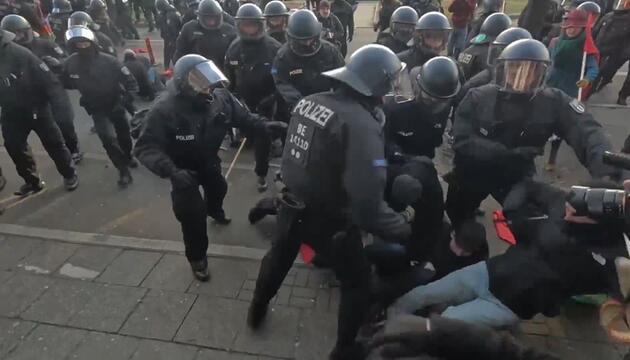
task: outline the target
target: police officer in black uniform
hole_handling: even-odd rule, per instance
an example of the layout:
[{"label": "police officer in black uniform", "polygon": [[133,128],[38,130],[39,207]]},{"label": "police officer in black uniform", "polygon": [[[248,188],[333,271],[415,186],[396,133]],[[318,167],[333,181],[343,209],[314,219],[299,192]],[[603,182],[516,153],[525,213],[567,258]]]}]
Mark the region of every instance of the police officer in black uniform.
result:
[{"label": "police officer in black uniform", "polygon": [[341,23],[344,30],[344,37],[343,46],[341,51],[345,58],[347,52],[347,43],[352,42],[354,34],[354,12],[351,5],[345,0],[330,0],[330,8],[332,13],[338,18]]},{"label": "police officer in black uniform", "polygon": [[119,172],[118,185],[122,188],[126,187],[133,181],[128,167],[134,167],[138,165],[131,156],[132,144],[129,125],[123,105],[123,90],[129,93],[138,93],[138,85],[132,74],[114,57],[100,52],[95,42],[95,37],[92,31],[83,27],[74,27],[69,29],[66,37],[68,46],[76,51],[65,62],[62,78],[65,86],[70,89],[77,89],[81,95],[80,104],[93,119],[96,132],[100,139],[106,152]]},{"label": "police officer in black uniform", "polygon": [[345,57],[347,49],[346,36],[343,26],[337,17],[331,13],[330,7],[330,2],[327,0],[320,0],[318,7],[317,14],[318,21],[322,24],[322,39],[323,39],[332,43],[338,47],[343,57]]},{"label": "police officer in black uniform", "polygon": [[270,2],[265,6],[264,11],[266,30],[267,34],[282,44],[286,43],[287,39],[286,35],[286,31],[289,15],[289,11],[284,3],[278,0],[275,0]]},{"label": "police officer in black uniform", "polygon": [[223,0],[219,2],[223,10],[228,14],[233,17],[235,16],[240,6],[239,1],[237,0]]},{"label": "police officer in black uniform", "polygon": [[491,82],[494,76],[494,68],[497,59],[503,49],[513,42],[523,39],[533,39],[529,31],[519,27],[515,27],[513,28],[509,28],[503,31],[497,36],[489,47],[487,59],[487,68],[466,81],[456,97],[456,102],[455,107],[461,102],[470,89],[485,85]]},{"label": "police officer in black uniform", "polygon": [[16,170],[25,182],[15,194],[23,197],[43,190],[44,184],[37,173],[36,165],[30,148],[27,141],[28,135],[33,131],[37,134],[46,150],[54,162],[59,173],[63,176],[65,188],[70,192],[78,187],[78,178],[72,162],[71,155],[64,143],[62,135],[52,116],[50,104],[63,101],[60,95],[64,90],[56,77],[44,63],[27,49],[12,42],[15,35],[0,29],[0,106],[2,110],[0,117],[5,148],[16,166]]},{"label": "police officer in black uniform", "polygon": [[549,54],[544,44],[536,40],[524,39],[509,44],[498,58],[495,70],[496,74],[494,83],[471,89],[459,106],[455,115],[454,134],[455,167],[450,178],[446,205],[449,216],[455,226],[472,217],[476,208],[490,194],[501,203],[514,185],[533,175],[535,171],[534,158],[542,154],[548,138],[554,133],[566,140],[580,160],[594,177],[618,176],[616,170],[603,164],[602,153],[612,148],[601,127],[576,99],[572,99],[559,90],[545,87],[544,83],[550,62]]},{"label": "police officer in black uniform", "polygon": [[63,48],[65,48],[65,33],[68,28],[68,19],[73,11],[71,4],[68,0],[53,0],[53,7],[51,12],[48,16],[48,21],[52,29],[55,39],[56,43]]},{"label": "police officer in black uniform", "polygon": [[186,10],[182,15],[182,23],[185,24],[188,22],[197,18],[197,14],[196,14],[198,6],[199,6],[199,0],[186,0],[186,4],[187,6]]},{"label": "police officer in black uniform", "polygon": [[95,23],[99,26],[98,30],[102,32],[117,46],[123,46],[125,42],[117,29],[112,22],[108,13],[108,9],[106,3],[102,0],[91,0],[90,4],[88,7],[87,11]]},{"label": "police officer in black uniform", "polygon": [[[210,61],[199,55],[191,54],[180,58],[174,66],[174,77],[167,84],[167,90],[152,107],[148,113],[146,125],[137,142],[134,152],[143,165],[161,178],[170,178],[172,185],[171,195],[174,214],[181,224],[187,259],[191,265],[195,277],[202,281],[209,281],[209,274],[206,253],[208,245],[206,226],[206,216],[213,217],[219,224],[227,224],[231,221],[226,216],[222,205],[228,186],[221,172],[218,150],[229,128],[237,127],[260,132],[281,125],[276,122],[265,122],[263,117],[252,114],[226,89],[228,81],[220,70]],[[200,185],[204,191],[205,203],[199,191]]]},{"label": "police officer in black uniform", "polygon": [[120,30],[123,36],[128,39],[140,39],[139,34],[133,22],[131,15],[131,4],[128,3],[128,0],[115,0],[116,21],[116,25]]},{"label": "police officer in black uniform", "polygon": [[[414,100],[401,103],[389,102],[385,107],[386,123],[385,127],[386,145],[386,157],[388,161],[388,189],[390,189],[393,181],[397,176],[406,173],[416,178],[422,185],[422,195],[418,201],[412,205],[417,213],[413,225],[413,235],[407,247],[410,256],[416,260],[423,260],[432,253],[432,249],[439,236],[442,225],[444,209],[443,193],[436,170],[431,160],[435,154],[435,149],[442,144],[443,135],[452,107],[452,101],[461,88],[459,69],[454,60],[441,55],[428,60],[423,66],[412,69],[410,73],[413,89]],[[417,162],[412,173],[407,173],[406,165],[412,158],[422,156],[425,160]]]},{"label": "police officer in black uniform", "polygon": [[112,41],[109,37],[99,30],[100,26],[96,24],[88,13],[81,11],[75,11],[70,17],[68,21],[68,28],[71,28],[77,26],[89,28],[94,34],[96,38],[99,48],[104,52],[115,57],[117,56],[117,52]]},{"label": "police officer in black uniform", "polygon": [[389,28],[379,33],[377,37],[376,43],[380,44],[387,47],[397,54],[409,49],[408,43],[412,38],[415,28],[415,26],[419,18],[417,12],[412,8],[408,6],[401,6],[395,10],[391,17],[391,19]]},{"label": "police officer in black uniform", "polygon": [[160,31],[160,35],[164,41],[163,64],[165,68],[169,68],[175,52],[177,38],[182,27],[182,20],[180,15],[172,4],[167,0],[156,0],[155,7],[158,13],[156,20],[157,27]]},{"label": "police officer in black uniform", "polygon": [[290,110],[303,97],[319,92],[330,90],[333,84],[330,78],[320,75],[324,72],[344,65],[344,60],[339,50],[329,42],[320,39],[321,25],[314,14],[308,10],[298,10],[289,17],[287,30],[288,42],[281,47],[273,63],[272,72],[277,89],[284,103],[278,106]]},{"label": "police officer in black uniform", "polygon": [[409,49],[397,54],[400,60],[406,63],[408,69],[423,65],[427,61],[443,52],[446,48],[450,32],[452,28],[446,16],[438,12],[429,12],[420,17],[415,27],[413,38],[408,42]]},{"label": "police officer in black uniform", "polygon": [[[226,53],[224,69],[231,85],[230,89],[251,109],[269,118],[273,117],[276,100],[276,90],[271,71],[273,60],[282,45],[274,39],[265,34],[263,12],[255,5],[250,3],[241,6],[236,15],[238,38],[231,44]],[[258,190],[262,192],[267,189],[266,175],[267,177],[270,151],[270,137],[265,134],[260,134],[253,138],[248,133],[248,139],[253,139],[255,144],[255,151],[256,163],[255,172],[258,177]]]},{"label": "police officer in black uniform", "polygon": [[[60,47],[50,40],[39,38],[35,38],[31,26],[26,19],[18,15],[11,14],[2,19],[0,26],[2,29],[16,34],[15,42],[29,49],[49,67],[53,73],[59,74],[62,69],[62,63],[65,57],[65,53]],[[59,91],[60,100],[52,103],[52,111],[54,119],[62,133],[65,142],[72,155],[72,159],[77,163],[82,160],[82,155],[79,150],[78,139],[73,122],[74,114],[70,100],[66,91]]]},{"label": "police officer in black uniform", "polygon": [[481,28],[486,19],[491,15],[498,12],[501,12],[503,8],[503,4],[505,0],[482,0],[480,5],[475,11],[476,13],[479,12],[479,16],[478,16],[471,22],[468,34],[467,35],[467,43],[472,41],[472,39],[481,33]]},{"label": "police officer in black uniform", "polygon": [[176,45],[175,60],[187,54],[193,53],[201,55],[214,62],[218,66],[222,68],[226,51],[229,46],[236,37],[236,29],[223,21],[223,11],[217,1],[213,0],[202,0],[199,5],[197,13],[197,19],[189,22],[184,25],[177,40]]},{"label": "police officer in black uniform", "polygon": [[509,16],[503,13],[494,13],[486,19],[481,27],[479,35],[475,36],[471,41],[470,46],[461,52],[457,59],[464,73],[465,78],[469,79],[477,74],[487,68],[488,58],[488,52],[490,45],[499,34],[510,27],[512,22]]},{"label": "police officer in black uniform", "polygon": [[294,261],[301,243],[308,243],[319,253],[327,254],[341,284],[341,297],[339,309],[337,343],[329,358],[347,360],[364,359],[365,355],[362,348],[354,340],[362,323],[369,303],[369,267],[363,251],[361,229],[391,241],[406,239],[410,233],[409,220],[388,207],[383,199],[386,171],[386,162],[384,153],[382,97],[390,92],[403,67],[392,51],[380,45],[373,44],[362,47],[351,56],[347,66],[325,72],[324,76],[337,80],[341,84],[337,90],[308,96],[300,100],[293,109],[282,161],[282,175],[287,188],[282,197],[278,217],[278,233],[272,247],[263,259],[248,316],[248,325],[257,329],[264,319],[269,301],[274,297]]}]

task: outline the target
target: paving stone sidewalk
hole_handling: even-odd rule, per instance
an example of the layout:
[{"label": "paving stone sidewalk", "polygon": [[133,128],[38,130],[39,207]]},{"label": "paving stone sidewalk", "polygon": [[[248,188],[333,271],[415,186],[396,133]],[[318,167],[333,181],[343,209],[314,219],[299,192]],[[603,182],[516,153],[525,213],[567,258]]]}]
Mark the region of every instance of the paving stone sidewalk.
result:
[{"label": "paving stone sidewalk", "polygon": [[[116,359],[244,360],[294,359],[315,360],[326,359],[334,341],[339,294],[338,289],[329,287],[330,273],[301,266],[294,266],[274,301],[267,322],[261,331],[254,333],[245,326],[247,303],[251,299],[259,264],[255,261],[229,258],[210,258],[210,264],[213,277],[209,283],[194,282],[185,258],[179,254],[132,250],[109,247],[81,245],[16,236],[0,236],[0,359],[35,359],[39,360],[74,359]],[[628,349],[609,343],[597,324],[596,312],[590,308],[571,306],[565,309],[566,316],[555,319],[538,318],[523,324],[521,338],[529,343],[552,350],[566,359],[621,359]]]}]

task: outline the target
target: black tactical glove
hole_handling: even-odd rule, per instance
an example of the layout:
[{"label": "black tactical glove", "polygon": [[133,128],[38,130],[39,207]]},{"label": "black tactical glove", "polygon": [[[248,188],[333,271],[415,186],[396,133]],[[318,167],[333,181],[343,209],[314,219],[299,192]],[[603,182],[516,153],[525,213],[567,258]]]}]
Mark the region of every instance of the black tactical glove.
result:
[{"label": "black tactical glove", "polygon": [[197,178],[197,174],[191,170],[180,169],[176,171],[171,175],[171,181],[173,188],[177,190],[181,190],[194,187],[199,185]]},{"label": "black tactical glove", "polygon": [[41,59],[50,69],[53,73],[58,74],[62,73],[63,67],[63,66],[61,62],[57,59],[51,56],[43,56]]}]

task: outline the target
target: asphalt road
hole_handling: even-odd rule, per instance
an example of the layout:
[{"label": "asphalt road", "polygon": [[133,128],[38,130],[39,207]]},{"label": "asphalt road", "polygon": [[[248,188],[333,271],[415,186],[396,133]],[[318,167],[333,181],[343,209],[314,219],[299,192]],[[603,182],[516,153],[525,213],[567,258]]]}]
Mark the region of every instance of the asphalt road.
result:
[{"label": "asphalt road", "polygon": [[[97,136],[89,132],[92,122],[83,109],[78,106],[78,95],[74,90],[71,94],[76,114],[75,120],[81,148],[87,155],[78,168],[81,184],[75,192],[67,193],[62,186],[62,181],[34,133],[29,140],[34,150],[39,170],[48,186],[46,193],[28,199],[9,209],[0,218],[0,222],[43,228],[176,241],[181,241],[180,228],[172,212],[170,202],[170,184],[141,168],[133,171],[134,184],[126,190],[119,190],[116,184],[117,172],[108,160]],[[253,226],[248,223],[247,216],[250,207],[265,194],[257,193],[251,149],[247,149],[237,162],[237,166],[228,180],[229,188],[225,203],[226,212],[234,219],[229,226],[218,226],[209,221],[210,242],[264,249],[268,247],[275,224],[272,218]],[[620,147],[629,132],[630,109],[625,108],[590,105],[589,109],[603,125],[616,148]],[[565,144],[559,154],[559,167],[555,173],[541,172],[540,177],[564,186],[577,183],[588,176]],[[0,151],[0,164],[8,181],[7,187],[0,195],[0,203],[21,185],[22,181],[17,175],[6,152],[3,147]],[[613,104],[622,79],[618,77],[613,85],[592,99],[593,104]],[[374,40],[375,34],[370,28],[357,29],[355,39],[350,45],[350,51]],[[450,159],[447,150],[437,152],[436,162],[441,173],[448,171]],[[487,214],[485,221],[489,224],[488,215],[498,206],[492,200],[488,200],[482,205]],[[229,149],[220,154],[226,165],[231,161],[235,149]],[[493,252],[501,251],[504,245],[495,240],[490,244]],[[153,43],[157,54],[161,54],[161,45],[158,41]],[[128,47],[138,47],[137,43],[129,42]],[[158,36],[154,33],[149,35],[154,39]],[[141,108],[151,104],[140,104]]]}]

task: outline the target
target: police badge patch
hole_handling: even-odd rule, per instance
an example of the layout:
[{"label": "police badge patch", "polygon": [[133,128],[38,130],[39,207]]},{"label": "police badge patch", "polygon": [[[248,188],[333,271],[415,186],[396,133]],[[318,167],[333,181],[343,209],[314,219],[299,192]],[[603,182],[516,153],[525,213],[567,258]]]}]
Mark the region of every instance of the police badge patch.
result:
[{"label": "police badge patch", "polygon": [[470,54],[464,53],[460,53],[460,54],[458,57],[458,61],[462,63],[469,64],[473,58],[474,57]]},{"label": "police badge patch", "polygon": [[569,104],[572,109],[577,113],[579,114],[583,114],[585,111],[585,107],[579,100],[575,99],[573,99]]}]

